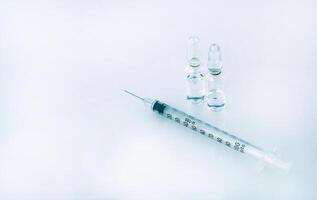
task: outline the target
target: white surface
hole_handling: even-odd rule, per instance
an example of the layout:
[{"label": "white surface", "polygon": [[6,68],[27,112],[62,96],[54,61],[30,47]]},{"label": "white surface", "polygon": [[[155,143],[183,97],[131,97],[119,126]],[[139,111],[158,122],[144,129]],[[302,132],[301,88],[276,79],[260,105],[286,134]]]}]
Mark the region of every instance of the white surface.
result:
[{"label": "white surface", "polygon": [[[225,199],[316,199],[317,168],[316,154],[317,147],[316,124],[317,115],[316,48],[317,18],[315,1],[178,1],[156,1],[9,1],[1,0],[0,5],[0,79],[1,83],[0,118],[0,199]],[[141,95],[160,99],[174,106],[220,126],[266,149],[277,148],[283,158],[293,163],[293,170],[287,175],[269,169],[258,174],[256,161],[244,157],[172,123],[157,117],[135,99],[123,93],[124,88]],[[209,43],[214,42],[221,44],[223,54],[227,103],[227,109],[219,116],[186,104],[184,97],[184,87],[183,72],[185,65],[186,39],[193,34],[200,36],[205,54]]]}]

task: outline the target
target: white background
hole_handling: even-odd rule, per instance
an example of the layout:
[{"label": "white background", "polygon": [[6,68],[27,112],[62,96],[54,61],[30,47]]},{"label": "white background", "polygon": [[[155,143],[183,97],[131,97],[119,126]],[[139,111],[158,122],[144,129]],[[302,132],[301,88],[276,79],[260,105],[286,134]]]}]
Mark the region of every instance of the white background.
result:
[{"label": "white background", "polygon": [[[316,149],[317,89],[316,73],[317,17],[315,1],[254,1],[250,0],[234,1],[96,1],[30,1],[0,0],[0,11],[0,199],[224,199],[317,199]],[[123,93],[124,88],[140,95],[159,99],[229,131],[268,150],[276,148],[283,158],[293,163],[292,171],[287,175],[267,168],[259,174],[257,162],[159,117],[152,113],[137,100]],[[220,44],[223,55],[227,106],[225,111],[217,114],[208,111],[204,105],[192,106],[185,101],[184,69],[186,65],[187,38],[194,34],[200,36],[205,64],[208,45],[213,42]]]}]

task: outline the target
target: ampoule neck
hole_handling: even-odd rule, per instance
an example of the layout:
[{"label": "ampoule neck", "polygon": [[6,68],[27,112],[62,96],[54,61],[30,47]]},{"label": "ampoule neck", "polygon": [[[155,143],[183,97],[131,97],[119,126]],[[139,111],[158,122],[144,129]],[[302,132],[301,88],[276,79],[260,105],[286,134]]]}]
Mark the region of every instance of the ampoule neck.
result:
[{"label": "ampoule neck", "polygon": [[208,73],[210,76],[214,76],[214,77],[222,75],[222,69],[216,68],[210,68],[208,69]]},{"label": "ampoule neck", "polygon": [[198,68],[201,64],[201,62],[199,58],[195,57],[192,58],[188,60],[188,65],[193,68]]},{"label": "ampoule neck", "polygon": [[189,65],[186,67],[186,71],[189,73],[200,72],[201,70],[201,66],[200,65],[196,66]]}]

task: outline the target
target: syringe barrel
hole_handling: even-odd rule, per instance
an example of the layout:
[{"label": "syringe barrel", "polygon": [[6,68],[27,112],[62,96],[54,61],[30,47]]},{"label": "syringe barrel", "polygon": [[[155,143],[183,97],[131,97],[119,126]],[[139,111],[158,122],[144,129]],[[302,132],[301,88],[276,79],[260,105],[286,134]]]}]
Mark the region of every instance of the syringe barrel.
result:
[{"label": "syringe barrel", "polygon": [[198,133],[207,137],[212,140],[224,145],[224,146],[242,154],[247,154],[257,159],[266,166],[275,167],[283,170],[288,173],[290,167],[289,163],[283,161],[278,158],[274,153],[266,151],[248,142],[229,133],[214,126],[196,118],[157,100],[154,100],[151,105],[152,110],[157,112],[168,119],[173,121]]},{"label": "syringe barrel", "polygon": [[250,154],[257,157],[261,157],[262,149],[251,144],[214,126],[185,113],[174,108],[164,103],[158,101],[154,102],[152,107],[153,111],[156,111],[163,116],[175,122],[196,132],[209,138],[210,139],[222,144],[226,147],[241,153],[245,153]]}]

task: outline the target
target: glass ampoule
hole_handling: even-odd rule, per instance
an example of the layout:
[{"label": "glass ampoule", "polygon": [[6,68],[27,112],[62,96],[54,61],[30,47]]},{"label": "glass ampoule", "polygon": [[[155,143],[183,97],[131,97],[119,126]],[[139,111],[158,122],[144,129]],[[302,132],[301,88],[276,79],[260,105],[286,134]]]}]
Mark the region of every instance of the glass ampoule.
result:
[{"label": "glass ampoule", "polygon": [[220,46],[216,44],[211,44],[209,48],[208,55],[208,59],[207,66],[208,70],[207,79],[208,87],[208,91],[206,95],[206,101],[208,108],[209,108],[214,111],[219,111],[223,109],[226,103],[226,100],[223,85],[223,75],[222,71],[223,65],[220,48]]},{"label": "glass ampoule", "polygon": [[188,63],[186,67],[186,86],[187,84],[186,98],[193,103],[198,103],[204,100],[205,92],[205,80],[204,75],[201,69],[201,63],[199,47],[200,40],[197,36],[193,36],[189,38],[188,43],[189,47],[188,48],[188,57],[187,61]]}]

